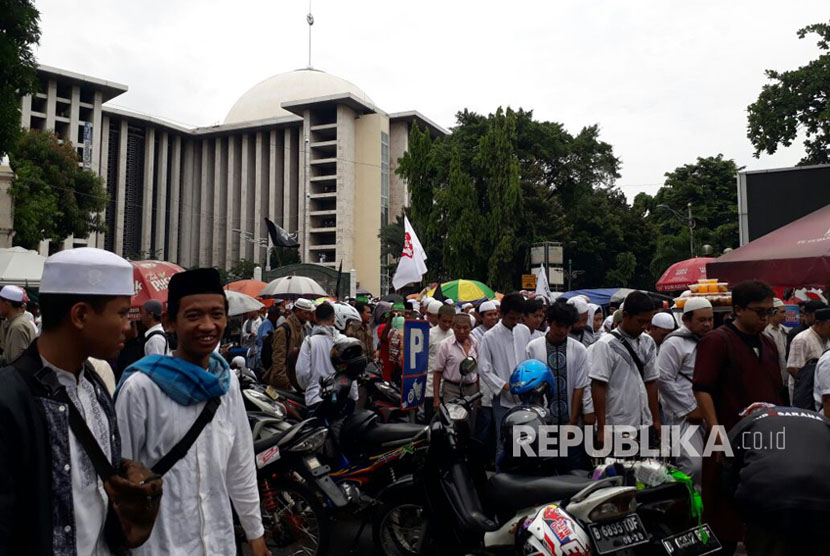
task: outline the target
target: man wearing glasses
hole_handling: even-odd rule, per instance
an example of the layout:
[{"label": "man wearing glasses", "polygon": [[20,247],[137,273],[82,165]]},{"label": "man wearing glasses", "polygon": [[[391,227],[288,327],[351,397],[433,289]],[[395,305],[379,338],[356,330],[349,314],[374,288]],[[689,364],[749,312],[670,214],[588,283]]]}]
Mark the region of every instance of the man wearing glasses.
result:
[{"label": "man wearing glasses", "polygon": [[[705,421],[710,428],[719,425],[728,432],[740,419],[739,413],[754,402],[766,402],[778,405],[786,404],[777,348],[774,341],[763,332],[774,312],[774,292],[768,284],[760,281],[746,281],[735,286],[732,291],[734,320],[702,338],[698,345],[694,371],[693,390]],[[742,526],[733,502],[720,486],[722,467],[722,453],[716,451],[716,456],[704,457],[702,473],[704,520],[712,525],[716,535],[724,546],[724,554],[732,554],[738,541],[742,540]]]}]

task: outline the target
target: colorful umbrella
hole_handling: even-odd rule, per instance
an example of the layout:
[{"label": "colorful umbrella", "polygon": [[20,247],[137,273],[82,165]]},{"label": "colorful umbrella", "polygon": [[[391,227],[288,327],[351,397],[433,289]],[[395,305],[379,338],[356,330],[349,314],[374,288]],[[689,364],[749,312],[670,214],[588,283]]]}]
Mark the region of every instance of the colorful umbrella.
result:
[{"label": "colorful umbrella", "polygon": [[257,297],[267,284],[262,281],[249,279],[247,280],[240,280],[226,284],[224,287],[225,290],[233,291],[242,293],[252,297]]},{"label": "colorful umbrella", "polygon": [[150,260],[145,261],[130,261],[134,269],[135,294],[132,298],[129,316],[130,320],[139,320],[139,308],[148,300],[153,299],[160,301],[166,306],[168,295],[168,286],[171,276],[185,270],[181,267],[169,262]]},{"label": "colorful umbrella", "polygon": [[[485,299],[493,299],[496,295],[494,291],[486,285],[478,281],[472,280],[458,279],[441,284],[441,290],[446,298],[452,299],[458,303],[481,301]],[[434,296],[436,288],[434,287],[426,294],[429,296]]]},{"label": "colorful umbrella", "polygon": [[659,291],[680,291],[688,289],[688,285],[694,283],[698,282],[698,280],[707,278],[706,269],[707,263],[714,260],[712,257],[697,257],[675,263],[667,269],[656,283],[656,289]]}]

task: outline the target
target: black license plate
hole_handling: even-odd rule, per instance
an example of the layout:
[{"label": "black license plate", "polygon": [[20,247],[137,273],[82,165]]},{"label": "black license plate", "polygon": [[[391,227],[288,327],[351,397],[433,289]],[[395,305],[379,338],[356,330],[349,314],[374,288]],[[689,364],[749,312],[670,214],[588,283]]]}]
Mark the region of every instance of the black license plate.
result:
[{"label": "black license plate", "polygon": [[589,524],[589,529],[594,546],[598,554],[607,554],[622,549],[647,543],[649,538],[641,519],[637,514],[631,514],[620,519],[606,522]]},{"label": "black license plate", "polygon": [[[702,556],[713,553],[720,549],[721,545],[707,524],[703,524],[702,526],[693,528],[676,535],[663,539],[662,544],[667,554],[674,556]],[[707,542],[703,542],[704,530],[708,537]]]}]

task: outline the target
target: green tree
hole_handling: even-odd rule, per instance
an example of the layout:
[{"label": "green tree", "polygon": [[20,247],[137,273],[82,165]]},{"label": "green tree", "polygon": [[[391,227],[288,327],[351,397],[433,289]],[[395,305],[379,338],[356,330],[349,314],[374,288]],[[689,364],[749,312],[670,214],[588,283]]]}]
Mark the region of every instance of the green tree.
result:
[{"label": "green tree", "polygon": [[79,166],[80,160],[74,147],[67,141],[61,144],[54,133],[30,130],[21,134],[10,154],[10,163],[15,175],[9,192],[14,202],[14,244],[32,249],[36,248],[39,242],[45,238],[59,243],[69,236],[86,237],[92,232],[105,232],[106,227],[102,213],[106,208],[108,200],[102,179],[89,170],[82,170]]},{"label": "green tree", "polygon": [[799,164],[825,164],[830,162],[830,51],[830,23],[818,23],[800,29],[797,33],[800,40],[809,34],[818,35],[817,45],[822,53],[818,58],[795,70],[781,72],[766,69],[766,75],[772,82],[764,85],[758,99],[748,107],[748,136],[755,149],[755,156],[759,157],[761,152],[774,154],[780,145],[787,147],[794,142],[799,132],[803,132],[806,136],[804,143],[806,154]]},{"label": "green tree", "polygon": [[271,267],[275,269],[287,265],[300,263],[299,248],[291,248],[276,246],[272,246],[270,256]]},{"label": "green tree", "polygon": [[0,160],[12,149],[20,133],[20,100],[22,96],[35,92],[37,85],[37,63],[31,47],[40,40],[39,13],[30,0],[0,0],[0,67]]},{"label": "green tree", "polygon": [[635,255],[629,251],[618,253],[615,259],[617,265],[607,273],[607,282],[610,284],[616,284],[623,287],[629,287],[632,283],[636,270],[637,262]]},{"label": "green tree", "polygon": [[243,280],[252,279],[254,274],[254,270],[258,263],[244,258],[241,258],[234,263],[228,272],[227,278],[228,282]]},{"label": "green tree", "polygon": [[450,166],[449,184],[446,190],[442,192],[445,198],[439,199],[438,204],[446,207],[446,213],[448,233],[443,244],[443,260],[449,277],[462,278],[481,276],[484,270],[481,265],[482,257],[470,257],[470,253],[480,252],[482,248],[482,235],[484,219],[478,208],[477,196],[471,177],[462,169],[459,149],[455,149]]}]

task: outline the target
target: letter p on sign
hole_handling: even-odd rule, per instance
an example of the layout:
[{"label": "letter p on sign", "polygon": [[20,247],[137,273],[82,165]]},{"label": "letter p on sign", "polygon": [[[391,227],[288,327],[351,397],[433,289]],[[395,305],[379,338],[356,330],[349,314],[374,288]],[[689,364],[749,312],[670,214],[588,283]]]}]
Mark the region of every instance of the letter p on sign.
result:
[{"label": "letter p on sign", "polygon": [[410,343],[408,351],[409,357],[409,369],[415,369],[418,354],[422,353],[424,349],[424,335],[422,330],[417,328],[412,328],[410,335]]}]

